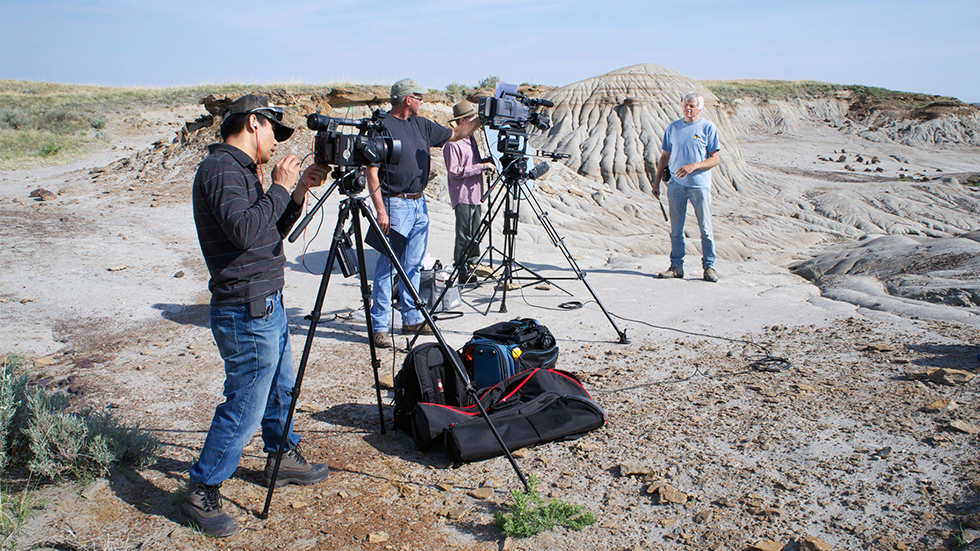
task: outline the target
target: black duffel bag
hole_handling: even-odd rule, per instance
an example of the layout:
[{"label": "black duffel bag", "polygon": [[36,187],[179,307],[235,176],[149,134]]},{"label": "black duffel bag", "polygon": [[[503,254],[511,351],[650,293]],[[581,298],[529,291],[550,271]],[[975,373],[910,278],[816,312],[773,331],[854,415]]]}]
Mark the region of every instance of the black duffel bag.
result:
[{"label": "black duffel bag", "polygon": [[[538,368],[524,371],[484,391],[480,399],[496,429],[510,450],[553,441],[575,439],[605,424],[605,413],[573,374],[559,370]],[[459,462],[477,461],[501,455],[503,451],[477,406],[455,407],[441,404],[419,403],[412,415],[413,437],[418,447],[423,450],[441,444],[453,460]]]}]

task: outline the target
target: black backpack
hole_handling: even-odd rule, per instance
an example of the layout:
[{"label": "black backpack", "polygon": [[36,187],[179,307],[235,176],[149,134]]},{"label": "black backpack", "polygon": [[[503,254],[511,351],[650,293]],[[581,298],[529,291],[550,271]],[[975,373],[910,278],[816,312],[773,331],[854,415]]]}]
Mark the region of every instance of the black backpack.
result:
[{"label": "black backpack", "polygon": [[[423,402],[460,407],[469,405],[470,397],[466,394],[463,382],[459,380],[451,360],[445,356],[444,350],[436,343],[424,343],[413,348],[406,357],[402,368],[394,378],[394,419],[396,427],[410,434],[412,433],[411,422],[412,412],[418,403]],[[457,351],[450,351],[460,362]]]}]

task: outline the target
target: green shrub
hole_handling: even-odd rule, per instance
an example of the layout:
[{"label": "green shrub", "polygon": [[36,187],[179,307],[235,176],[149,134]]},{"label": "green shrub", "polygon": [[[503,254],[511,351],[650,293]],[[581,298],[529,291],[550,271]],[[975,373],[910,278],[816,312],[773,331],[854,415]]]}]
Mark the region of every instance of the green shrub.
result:
[{"label": "green shrub", "polygon": [[25,464],[30,473],[49,479],[69,476],[83,480],[106,475],[112,466],[119,464],[139,468],[152,464],[159,442],[136,426],[131,428],[120,424],[108,411],[86,410],[79,414],[71,412],[69,398],[63,393],[49,393],[41,388],[28,388],[27,375],[19,373],[22,361],[10,361],[8,356],[0,380],[0,398],[2,406],[0,421],[3,467],[14,463]]},{"label": "green shrub", "polygon": [[51,143],[46,143],[41,145],[38,149],[38,155],[42,157],[50,157],[56,155],[61,151],[63,147],[61,144]]},{"label": "green shrub", "polygon": [[12,109],[5,109],[0,122],[4,126],[16,130],[24,128],[28,125],[28,117],[26,111],[21,108],[16,108]]},{"label": "green shrub", "polygon": [[469,92],[469,87],[465,85],[458,83],[452,83],[447,85],[445,89],[445,94],[455,97],[465,97]]},{"label": "green shrub", "polygon": [[494,511],[496,525],[507,535],[521,537],[532,536],[551,529],[556,525],[578,530],[595,523],[596,519],[592,512],[586,511],[584,506],[572,504],[558,498],[545,505],[538,491],[539,479],[532,473],[528,478],[528,487],[526,493],[516,489],[511,492],[513,498],[512,513],[505,513],[501,511]]},{"label": "green shrub", "polygon": [[477,87],[479,89],[490,89],[495,88],[500,81],[500,77],[496,76],[489,76],[480,80]]}]

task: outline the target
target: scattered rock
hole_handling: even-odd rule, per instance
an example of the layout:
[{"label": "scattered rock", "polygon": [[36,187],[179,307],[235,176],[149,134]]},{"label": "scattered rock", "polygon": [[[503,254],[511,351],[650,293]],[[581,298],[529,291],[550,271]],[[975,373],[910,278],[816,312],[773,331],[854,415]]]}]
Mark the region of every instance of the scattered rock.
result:
[{"label": "scattered rock", "polygon": [[975,424],[962,420],[957,420],[950,422],[949,427],[957,431],[965,433],[971,435],[975,435],[980,434],[980,428]]},{"label": "scattered rock", "polygon": [[621,476],[644,476],[653,471],[650,468],[638,463],[622,463],[619,467]]},{"label": "scattered rock", "polygon": [[186,274],[182,271],[178,271],[172,276],[175,278],[183,278],[185,275]]},{"label": "scattered rock", "polygon": [[128,266],[125,264],[120,264],[107,268],[109,269],[107,270],[112,272],[125,270]]},{"label": "scattered rock", "polygon": [[328,409],[318,404],[312,403],[307,403],[297,407],[298,412],[314,414],[320,413]]},{"label": "scattered rock", "polygon": [[469,512],[469,508],[465,506],[458,506],[449,509],[446,514],[447,517],[452,520],[458,520],[462,518]]},{"label": "scattered rock", "polygon": [[57,363],[55,359],[49,356],[45,357],[39,358],[33,361],[34,367],[47,367],[53,365]]},{"label": "scattered rock", "polygon": [[494,494],[494,488],[482,487],[468,492],[468,495],[477,499],[486,500]]},{"label": "scattered rock", "polygon": [[384,532],[374,532],[369,534],[367,539],[368,543],[382,543],[388,541],[389,536]]},{"label": "scattered rock", "polygon": [[963,384],[970,382],[975,377],[972,373],[962,370],[945,368],[941,368],[929,373],[929,380],[936,383],[952,386]]},{"label": "scattered rock", "polygon": [[49,201],[57,199],[58,195],[53,192],[43,188],[39,188],[32,191],[29,196],[33,198],[37,198],[41,201]]},{"label": "scattered rock", "polygon": [[818,537],[807,534],[800,540],[799,545],[801,551],[833,551],[833,547],[822,539]]},{"label": "scattered rock", "polygon": [[753,551],[781,551],[783,548],[783,544],[770,540],[763,539],[750,546],[749,549]]},{"label": "scattered rock", "polygon": [[657,503],[670,503],[683,504],[687,502],[689,498],[688,494],[681,491],[668,484],[664,484],[655,488],[652,492],[648,491],[648,493],[652,493],[657,500]]}]

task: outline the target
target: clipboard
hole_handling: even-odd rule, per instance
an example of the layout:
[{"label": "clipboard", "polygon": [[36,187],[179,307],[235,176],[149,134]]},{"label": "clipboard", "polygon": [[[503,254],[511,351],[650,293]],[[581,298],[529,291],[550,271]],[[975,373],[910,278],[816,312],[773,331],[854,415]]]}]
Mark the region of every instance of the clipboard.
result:
[{"label": "clipboard", "polygon": [[[388,235],[386,236],[391,248],[399,258],[401,258],[407,244],[407,237],[393,229],[389,229]],[[382,254],[387,256],[385,248],[381,242],[382,237],[376,232],[373,226],[370,227],[364,240],[364,242]]]}]

